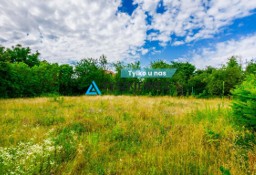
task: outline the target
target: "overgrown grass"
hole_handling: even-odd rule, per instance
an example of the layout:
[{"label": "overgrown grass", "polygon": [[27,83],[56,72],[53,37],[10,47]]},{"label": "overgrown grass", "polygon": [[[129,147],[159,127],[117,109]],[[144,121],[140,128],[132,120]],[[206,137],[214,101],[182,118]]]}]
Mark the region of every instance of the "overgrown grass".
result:
[{"label": "overgrown grass", "polygon": [[233,121],[229,100],[213,99],[208,100],[189,98],[155,97],[100,96],[94,97],[58,97],[0,100],[0,174],[122,174],[240,174],[256,174],[256,145],[255,133],[236,127]]}]

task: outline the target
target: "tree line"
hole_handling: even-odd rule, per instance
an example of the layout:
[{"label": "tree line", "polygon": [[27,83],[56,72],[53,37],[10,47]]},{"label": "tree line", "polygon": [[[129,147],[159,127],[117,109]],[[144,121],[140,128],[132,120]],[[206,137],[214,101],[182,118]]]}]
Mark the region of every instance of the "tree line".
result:
[{"label": "tree line", "polygon": [[[141,65],[139,61],[134,63],[126,64],[122,62],[110,63],[104,55],[99,58],[85,58],[78,62],[74,66],[67,64],[50,63],[44,60],[42,61],[39,59],[40,53],[32,53],[30,48],[26,48],[19,45],[10,48],[0,47],[0,98],[26,97],[45,96],[50,94],[71,95],[80,95],[84,94],[91,83],[94,80],[103,94],[111,94],[118,95],[122,94],[145,95],[153,95],[188,96],[206,97],[229,96],[232,90],[237,85],[241,84],[247,75],[252,74],[256,75],[256,61],[250,61],[243,70],[236,57],[231,57],[226,64],[219,68],[209,67],[202,69],[197,69],[193,64],[186,62],[166,62],[162,60],[151,62],[148,68],[176,68],[177,70],[173,77],[166,79],[156,78],[152,79],[148,78],[143,79],[139,78],[121,78],[121,69],[125,68],[136,69],[140,69]],[[111,68],[114,72],[108,70]]]}]

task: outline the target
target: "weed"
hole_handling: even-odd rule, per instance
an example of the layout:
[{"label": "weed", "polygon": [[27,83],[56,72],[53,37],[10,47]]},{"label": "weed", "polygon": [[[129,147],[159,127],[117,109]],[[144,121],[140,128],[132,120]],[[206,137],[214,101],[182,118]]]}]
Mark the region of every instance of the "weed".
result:
[{"label": "weed", "polygon": [[34,144],[31,142],[23,143],[19,143],[16,147],[4,148],[0,147],[0,173],[5,175],[6,174],[12,174],[16,175],[25,174],[51,174],[56,169],[58,165],[57,163],[54,155],[59,153],[62,149],[62,147],[60,146],[54,146],[54,142],[50,139],[46,139],[40,144]]},{"label": "weed", "polygon": [[220,170],[222,174],[223,175],[231,175],[230,170],[225,168],[226,167],[220,166]]},{"label": "weed", "polygon": [[235,127],[230,106],[230,101],[226,99],[208,99],[157,97],[106,96],[56,97],[52,96],[47,98],[17,99],[1,100],[0,111],[0,174],[37,174],[169,174],[255,174],[255,155],[256,145],[255,133]]},{"label": "weed", "polygon": [[206,143],[212,145],[219,146],[221,139],[221,134],[213,131],[209,129],[207,129],[205,135]]},{"label": "weed", "polygon": [[242,134],[237,136],[236,141],[235,139],[235,144],[241,147],[248,149],[252,149],[254,146],[255,144],[256,146],[256,138],[255,133],[252,133],[248,131],[246,131]]},{"label": "weed", "polygon": [[61,105],[62,105],[64,101],[64,97],[62,97],[58,95],[54,95],[50,96],[50,97],[49,101],[52,102],[56,102]]},{"label": "weed", "polygon": [[48,126],[60,124],[64,122],[65,122],[65,118],[61,117],[45,116],[44,117],[40,117],[40,119],[38,116],[35,122],[35,125],[46,126]]}]

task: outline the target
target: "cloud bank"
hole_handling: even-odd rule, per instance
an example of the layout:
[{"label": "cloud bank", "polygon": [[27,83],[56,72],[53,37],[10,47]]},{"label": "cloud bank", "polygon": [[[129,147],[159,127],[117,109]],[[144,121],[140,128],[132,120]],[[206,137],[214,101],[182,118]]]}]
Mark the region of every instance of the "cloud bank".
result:
[{"label": "cloud bank", "polygon": [[255,55],[256,47],[256,34],[253,35],[244,37],[243,37],[237,40],[230,40],[223,42],[218,43],[212,47],[204,48],[196,50],[193,54],[191,54],[192,59],[191,62],[198,68],[204,68],[209,65],[219,67],[227,62],[230,57],[235,56],[241,59],[237,61],[239,61],[243,65],[247,62],[252,60],[256,60],[256,53]]},{"label": "cloud bank", "polygon": [[[25,46],[29,46],[33,51],[37,50],[42,53],[41,58],[51,62],[68,63],[73,61],[77,61],[85,57],[98,57],[104,53],[110,61],[138,59],[142,55],[156,51],[145,47],[146,42],[156,41],[162,46],[172,45],[174,46],[181,45],[205,38],[211,38],[225,27],[230,25],[235,19],[244,17],[250,15],[256,7],[256,1],[240,0],[196,0],[192,1],[188,0],[134,0],[132,4],[137,6],[131,14],[118,10],[123,5],[121,0],[78,0],[74,1],[70,0],[63,1],[59,0],[51,0],[41,1],[25,0],[21,1],[11,0],[0,0],[0,44],[7,47],[20,43]],[[201,55],[205,56],[207,48],[201,51]],[[193,58],[200,60],[200,54],[196,54]],[[208,51],[214,55],[213,51]],[[232,41],[235,43],[240,41]],[[215,49],[217,50],[218,44]]]},{"label": "cloud bank", "polygon": [[71,60],[78,60],[84,57],[98,57],[102,54],[106,55],[112,60],[116,60],[128,58],[128,56],[133,58],[138,56],[138,52],[146,52],[139,49],[145,44],[146,33],[145,14],[140,8],[136,9],[131,16],[125,13],[120,13],[116,11],[122,2],[110,0],[104,1],[99,0],[93,1],[86,1],[80,0],[64,2],[60,0],[46,1],[41,1],[27,0],[23,1],[7,0],[1,0],[0,7],[0,38],[1,44],[9,46],[18,43],[29,46],[34,50],[39,50],[43,58],[53,62],[67,62]]}]

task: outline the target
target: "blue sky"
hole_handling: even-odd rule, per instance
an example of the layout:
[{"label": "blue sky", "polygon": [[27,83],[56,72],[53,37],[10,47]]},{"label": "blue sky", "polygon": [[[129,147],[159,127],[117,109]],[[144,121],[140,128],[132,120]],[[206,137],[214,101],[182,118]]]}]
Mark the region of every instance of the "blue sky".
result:
[{"label": "blue sky", "polygon": [[[143,56],[141,60],[144,64],[150,64],[150,61],[154,60],[163,59],[168,60],[166,61],[171,61],[175,60],[179,58],[183,58],[188,61],[192,51],[208,47],[210,48],[215,46],[213,45],[223,42],[231,40],[238,40],[242,37],[247,36],[254,35],[256,31],[256,13],[251,13],[253,14],[242,18],[236,19],[229,25],[222,28],[220,32],[216,33],[213,38],[203,39],[197,40],[190,43],[185,44],[177,46],[168,45],[168,46],[159,48],[161,52],[158,54],[153,54],[149,53]],[[256,58],[256,53],[255,56],[249,57],[244,57],[244,62],[249,61]],[[151,48],[152,44],[153,43],[149,42],[145,45]],[[254,48],[256,51],[256,47],[254,44]],[[241,56],[238,53],[237,57]],[[222,64],[223,62],[219,63]],[[236,55],[235,52],[234,55]],[[155,46],[158,47],[160,46]]]},{"label": "blue sky", "polygon": [[64,2],[60,0],[43,1],[23,0],[25,1],[7,0],[0,0],[0,45],[7,47],[18,44],[29,47],[34,51],[38,50],[41,54],[40,58],[50,62],[67,63],[77,62],[83,58],[92,57],[97,58],[104,53],[110,62],[122,61],[126,62],[141,61],[142,65],[145,66],[156,60],[177,61],[187,61],[195,64],[197,68],[203,68],[209,65],[214,66],[219,66],[225,63],[229,57],[233,55],[237,56],[242,63],[256,58],[256,1],[242,0],[137,0],[75,0],[77,1],[68,0]]}]

